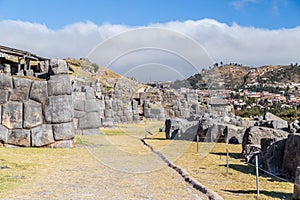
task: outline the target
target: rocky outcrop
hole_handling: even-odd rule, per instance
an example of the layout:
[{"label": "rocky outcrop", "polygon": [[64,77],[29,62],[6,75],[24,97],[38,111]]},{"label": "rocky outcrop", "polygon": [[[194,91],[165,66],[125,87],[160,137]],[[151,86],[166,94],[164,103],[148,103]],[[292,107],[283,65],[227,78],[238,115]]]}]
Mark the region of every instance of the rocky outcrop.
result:
[{"label": "rocky outcrop", "polygon": [[283,171],[285,175],[289,177],[293,177],[295,176],[295,172],[298,166],[300,166],[300,134],[294,133],[296,134],[290,134],[287,139],[285,144],[283,160]]},{"label": "rocky outcrop", "polygon": [[[49,80],[34,80],[23,77],[12,77],[6,74],[0,74],[0,116],[0,142],[6,146],[40,147],[41,146],[60,146],[69,147],[74,146],[74,128],[72,123],[74,117],[72,93],[68,71],[67,65],[65,61],[57,59],[50,60],[51,66],[49,66]],[[57,145],[62,143],[62,141],[67,141],[62,145]]]},{"label": "rocky outcrop", "polygon": [[230,143],[228,142],[237,143],[241,143],[244,131],[244,127],[238,125],[242,125],[240,120],[234,116],[217,116],[205,114],[199,121],[198,134],[199,136],[201,141],[219,142],[223,142]]},{"label": "rocky outcrop", "polygon": [[261,156],[263,168],[273,174],[278,175],[282,175],[283,171],[283,166],[282,168],[283,162],[284,152],[286,141],[286,139],[278,140],[280,141],[275,141],[275,139],[266,138],[262,138],[264,139],[261,139]]},{"label": "rocky outcrop", "polygon": [[254,126],[253,127],[249,127],[245,132],[243,137],[242,146],[242,153],[244,157],[251,157],[251,156],[247,150],[251,146],[255,145],[256,146],[261,146],[261,139],[265,138],[269,139],[273,139],[274,141],[278,141],[287,138],[287,137],[289,133],[281,130],[278,130],[270,128]]},{"label": "rocky outcrop", "polygon": [[263,115],[264,120],[268,121],[279,120],[284,120],[279,117],[269,112],[265,112],[264,117]]},{"label": "rocky outcrop", "polygon": [[168,119],[165,121],[165,125],[166,139],[175,139],[192,140],[192,141],[196,139],[197,132],[198,128],[198,121],[189,121],[185,119],[177,118],[171,118],[173,119]]}]

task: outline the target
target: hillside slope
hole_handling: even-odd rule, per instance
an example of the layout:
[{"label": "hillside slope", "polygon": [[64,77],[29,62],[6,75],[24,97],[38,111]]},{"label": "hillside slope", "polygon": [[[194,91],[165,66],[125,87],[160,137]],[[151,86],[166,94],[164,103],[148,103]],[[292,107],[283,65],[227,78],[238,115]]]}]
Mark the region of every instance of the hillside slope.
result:
[{"label": "hillside slope", "polygon": [[224,66],[215,67],[211,69],[205,70],[186,79],[187,80],[177,81],[172,85],[181,85],[196,89],[208,89],[207,82],[208,78],[213,74],[216,78],[216,76],[220,78],[212,81],[216,82],[221,80],[224,84],[224,88],[229,89],[238,89],[254,85],[263,84],[267,84],[271,85],[280,83],[283,84],[296,83],[300,83],[300,66],[296,65],[289,65],[263,66],[256,68],[251,67],[247,66],[233,65],[222,65]]}]

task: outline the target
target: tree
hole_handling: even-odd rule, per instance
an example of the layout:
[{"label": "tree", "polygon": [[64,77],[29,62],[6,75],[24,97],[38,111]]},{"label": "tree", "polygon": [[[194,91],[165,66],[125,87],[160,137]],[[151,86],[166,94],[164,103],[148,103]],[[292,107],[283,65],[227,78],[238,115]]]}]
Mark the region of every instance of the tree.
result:
[{"label": "tree", "polygon": [[220,65],[223,66],[223,62],[221,60]]}]

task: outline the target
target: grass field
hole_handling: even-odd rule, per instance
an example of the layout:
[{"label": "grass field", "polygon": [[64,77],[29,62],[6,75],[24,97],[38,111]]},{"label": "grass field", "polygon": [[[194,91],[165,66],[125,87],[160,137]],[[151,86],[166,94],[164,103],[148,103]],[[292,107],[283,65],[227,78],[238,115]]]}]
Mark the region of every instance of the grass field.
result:
[{"label": "grass field", "polygon": [[[159,174],[159,183],[155,177],[151,184],[154,189],[162,184],[166,184],[164,180],[164,173],[160,173],[161,169],[167,167],[141,143],[140,139],[146,137],[146,142],[154,147],[155,149],[160,151],[176,164],[187,170],[189,174],[195,178],[201,183],[217,192],[225,199],[256,199],[256,195],[255,176],[253,167],[248,166],[239,158],[235,158],[240,155],[241,149],[240,145],[213,144],[211,143],[199,143],[199,148],[200,154],[196,152],[196,143],[185,141],[173,141],[164,139],[164,133],[158,133],[157,130],[164,124],[161,122],[146,122],[145,124],[133,125],[121,125],[117,128],[113,129],[102,129],[103,135],[91,136],[81,136],[77,137],[77,147],[72,149],[26,148],[0,148],[0,198],[7,197],[14,198],[20,193],[24,194],[28,188],[37,183],[44,181],[50,177],[61,177],[60,183],[69,180],[64,176],[82,176],[80,171],[74,169],[82,166],[78,164],[79,160],[87,167],[96,165],[99,160],[107,167],[124,171],[148,174],[154,173]],[[290,199],[294,186],[290,183],[277,181],[265,176],[260,176],[261,199]],[[226,148],[228,148],[231,155],[229,159],[230,166],[228,175],[226,173]],[[129,168],[124,167],[124,162],[128,164]],[[92,169],[89,174],[95,173]],[[124,183],[129,184],[129,182],[124,181]],[[69,186],[65,186],[67,191]],[[163,194],[160,198],[164,199]]]}]

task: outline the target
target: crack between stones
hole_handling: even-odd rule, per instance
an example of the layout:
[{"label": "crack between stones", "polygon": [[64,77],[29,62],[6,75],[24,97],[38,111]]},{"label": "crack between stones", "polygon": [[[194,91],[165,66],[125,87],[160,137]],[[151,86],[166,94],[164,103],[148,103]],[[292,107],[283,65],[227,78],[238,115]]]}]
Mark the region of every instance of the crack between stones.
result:
[{"label": "crack between stones", "polygon": [[184,180],[186,182],[190,185],[195,189],[199,191],[205,195],[211,200],[223,200],[223,198],[218,194],[217,193],[201,184],[201,183],[191,176],[189,174],[186,170],[181,167],[176,165],[168,159],[165,155],[158,151],[157,151],[149,144],[143,139],[141,139],[141,142],[146,146],[155,154],[165,162],[168,166],[169,167],[178,173]]}]

